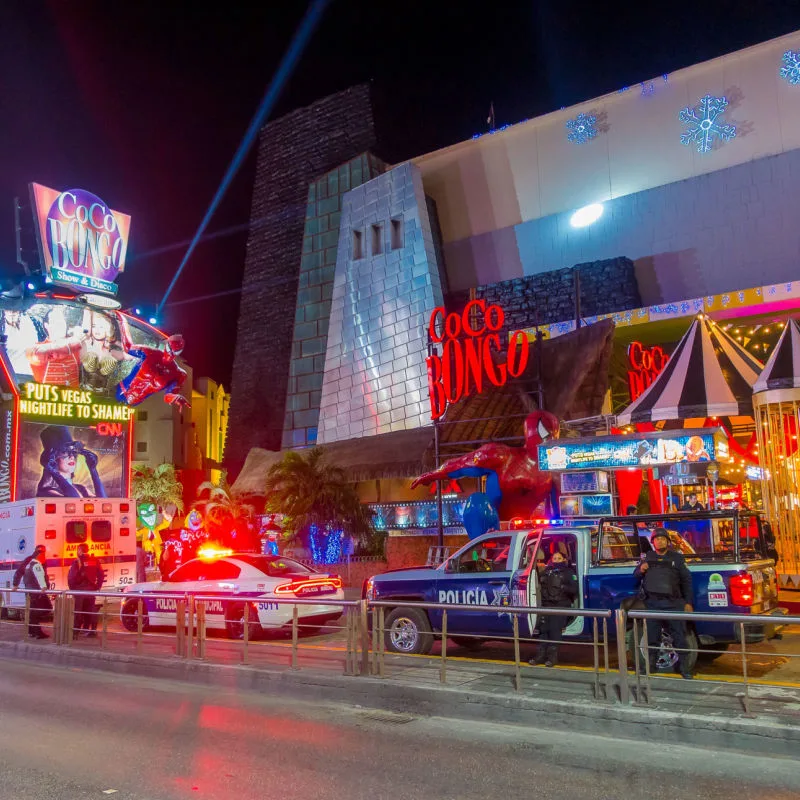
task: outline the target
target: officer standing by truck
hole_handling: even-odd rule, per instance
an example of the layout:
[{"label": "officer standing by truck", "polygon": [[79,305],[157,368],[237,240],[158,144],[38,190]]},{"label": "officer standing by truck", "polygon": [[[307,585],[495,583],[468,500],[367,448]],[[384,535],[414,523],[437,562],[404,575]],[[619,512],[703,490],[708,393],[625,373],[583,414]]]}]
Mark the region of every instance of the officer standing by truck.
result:
[{"label": "officer standing by truck", "polygon": [[[578,585],[576,572],[568,563],[562,552],[556,551],[539,577],[542,597],[542,606],[546,608],[570,608],[578,594]],[[542,615],[539,626],[542,640],[536,657],[529,662],[534,665],[544,664],[547,668],[557,664],[558,646],[563,638],[563,631],[569,619],[564,616]]]},{"label": "officer standing by truck", "polygon": [[[70,568],[68,576],[68,586],[72,591],[89,592],[99,591],[102,586],[104,578],[104,571],[98,559],[90,555],[88,545],[82,542],[77,549],[77,556]],[[96,637],[97,619],[96,597],[92,594],[75,595],[75,613],[74,632],[77,637],[82,630],[91,638]]]},{"label": "officer standing by truck", "polygon": [[[655,528],[650,538],[653,550],[645,554],[634,573],[647,609],[652,611],[691,612],[693,608],[692,576],[685,562],[683,555],[671,549],[668,531],[663,528]],[[693,677],[688,667],[689,657],[687,650],[687,624],[680,620],[669,620],[647,619],[648,656],[651,673],[656,670],[657,657],[661,639],[661,630],[664,625],[670,632],[674,646],[679,653],[679,672],[685,680]]]}]

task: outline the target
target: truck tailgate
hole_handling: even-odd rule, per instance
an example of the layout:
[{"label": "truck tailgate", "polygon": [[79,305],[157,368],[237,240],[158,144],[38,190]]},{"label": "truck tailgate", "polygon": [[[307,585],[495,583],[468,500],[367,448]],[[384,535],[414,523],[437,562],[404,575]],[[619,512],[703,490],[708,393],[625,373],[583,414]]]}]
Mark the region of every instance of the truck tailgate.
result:
[{"label": "truck tailgate", "polygon": [[754,600],[751,610],[753,614],[764,614],[772,611],[778,607],[778,583],[775,565],[771,560],[761,560],[747,564],[747,572],[752,576]]}]

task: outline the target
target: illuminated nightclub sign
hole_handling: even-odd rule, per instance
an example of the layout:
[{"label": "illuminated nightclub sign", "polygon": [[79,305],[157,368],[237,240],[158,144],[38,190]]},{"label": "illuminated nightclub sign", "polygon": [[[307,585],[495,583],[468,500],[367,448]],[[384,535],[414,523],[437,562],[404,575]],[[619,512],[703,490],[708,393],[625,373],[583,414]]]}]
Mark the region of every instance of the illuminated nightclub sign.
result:
[{"label": "illuminated nightclub sign", "polygon": [[99,428],[103,428],[103,423],[126,422],[134,416],[135,409],[123,404],[96,397],[91,391],[73,389],[57,386],[28,382],[23,385],[19,403],[19,411],[24,417],[95,422],[100,422]]},{"label": "illuminated nightclub sign", "polygon": [[646,347],[637,341],[633,341],[628,347],[627,351],[629,367],[627,375],[631,403],[639,398],[653,382],[667,364],[669,357],[660,346]]},{"label": "illuminated nightclub sign", "polygon": [[42,262],[50,282],[69,287],[78,292],[101,292],[116,295],[117,287],[114,281],[124,269],[130,229],[130,216],[110,209],[99,197],[83,189],[69,189],[61,192],[33,183],[30,188],[37,221],[36,227]]},{"label": "illuminated nightclub sign", "polygon": [[436,420],[443,415],[448,405],[483,391],[485,377],[491,385],[499,388],[505,385],[509,377],[519,377],[527,366],[529,354],[529,340],[523,331],[511,333],[505,353],[505,363],[495,363],[494,355],[504,353],[500,335],[506,316],[500,306],[493,304],[487,306],[485,300],[471,300],[461,313],[446,314],[444,307],[437,307],[431,314],[429,325],[429,340],[435,345],[441,345],[441,354],[430,354],[426,360],[432,420]]},{"label": "illuminated nightclub sign", "polygon": [[550,471],[600,469],[643,468],[681,463],[712,462],[727,459],[729,455],[728,442],[721,429],[682,430],[640,433],[629,436],[614,436],[569,440],[560,439],[556,442],[539,445],[538,454],[539,469]]}]

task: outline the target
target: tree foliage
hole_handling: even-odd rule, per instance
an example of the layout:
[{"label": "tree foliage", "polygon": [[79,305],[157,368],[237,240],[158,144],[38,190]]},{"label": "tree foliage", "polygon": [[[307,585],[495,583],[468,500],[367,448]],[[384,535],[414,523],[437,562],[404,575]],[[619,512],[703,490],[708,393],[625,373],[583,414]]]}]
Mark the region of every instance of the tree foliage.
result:
[{"label": "tree foliage", "polygon": [[183,487],[177,476],[174,465],[163,463],[154,468],[144,465],[134,465],[131,484],[131,494],[138,503],[151,502],[162,508],[174,505],[179,513],[184,510],[183,495]]},{"label": "tree foliage", "polygon": [[315,524],[318,528],[342,529],[344,533],[365,542],[369,541],[374,533],[372,514],[368,508],[362,504],[353,485],[346,481],[343,470],[326,462],[323,451],[318,447],[304,452],[287,451],[280,462],[270,468],[266,483],[266,512],[284,515],[284,527],[287,532],[302,533]]}]

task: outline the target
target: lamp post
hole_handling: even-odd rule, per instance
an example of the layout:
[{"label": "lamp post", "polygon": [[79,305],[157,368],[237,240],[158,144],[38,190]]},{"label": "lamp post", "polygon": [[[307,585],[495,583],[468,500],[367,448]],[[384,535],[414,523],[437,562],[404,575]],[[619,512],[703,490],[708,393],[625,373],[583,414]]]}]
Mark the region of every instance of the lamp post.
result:
[{"label": "lamp post", "polygon": [[713,502],[713,506],[716,510],[717,505],[716,490],[716,484],[719,477],[719,467],[715,464],[710,464],[707,469],[707,476],[712,482]]}]

